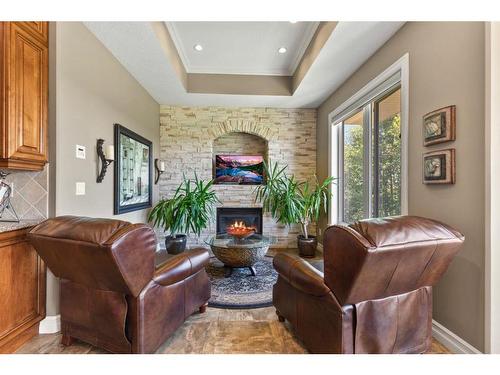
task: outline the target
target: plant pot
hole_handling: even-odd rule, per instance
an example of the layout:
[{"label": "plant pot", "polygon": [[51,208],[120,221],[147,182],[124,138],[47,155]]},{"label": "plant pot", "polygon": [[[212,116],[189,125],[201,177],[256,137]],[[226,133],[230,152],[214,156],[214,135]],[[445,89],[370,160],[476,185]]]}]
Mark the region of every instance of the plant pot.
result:
[{"label": "plant pot", "polygon": [[311,258],[315,257],[317,246],[317,238],[314,236],[309,235],[307,239],[302,235],[298,235],[297,237],[297,241],[299,252],[299,256],[307,258]]},{"label": "plant pot", "polygon": [[165,237],[165,241],[166,249],[167,253],[172,254],[178,254],[183,252],[186,248],[187,236],[183,234],[179,234],[174,237],[169,235]]}]

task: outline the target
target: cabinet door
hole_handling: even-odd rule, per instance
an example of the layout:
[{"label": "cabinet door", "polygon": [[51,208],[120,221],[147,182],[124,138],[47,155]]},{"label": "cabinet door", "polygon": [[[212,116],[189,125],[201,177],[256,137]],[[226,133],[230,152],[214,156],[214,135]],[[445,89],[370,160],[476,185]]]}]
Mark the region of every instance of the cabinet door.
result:
[{"label": "cabinet door", "polygon": [[14,22],[17,24],[24,26],[27,31],[31,32],[33,36],[37,38],[45,44],[47,45],[48,43],[48,22],[34,21],[25,21],[23,22]]},{"label": "cabinet door", "polygon": [[7,63],[9,68],[8,103],[8,155],[3,156],[18,162],[20,167],[25,163],[37,166],[41,169],[47,160],[47,134],[48,80],[48,48],[41,42],[17,23],[10,23],[9,55]]},{"label": "cabinet door", "polygon": [[13,351],[20,343],[18,337],[22,337],[23,341],[29,338],[24,333],[41,320],[45,315],[45,266],[32,246],[27,241],[25,231],[2,233],[0,244],[0,353]]}]

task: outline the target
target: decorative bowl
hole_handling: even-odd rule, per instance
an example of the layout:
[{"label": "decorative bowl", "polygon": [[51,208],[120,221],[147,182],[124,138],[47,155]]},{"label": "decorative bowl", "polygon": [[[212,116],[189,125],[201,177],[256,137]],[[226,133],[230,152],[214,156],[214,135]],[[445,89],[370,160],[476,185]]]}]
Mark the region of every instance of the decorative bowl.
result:
[{"label": "decorative bowl", "polygon": [[253,234],[255,233],[255,229],[251,228],[239,228],[237,229],[229,229],[228,228],[227,233],[237,239],[240,240],[247,238]]}]

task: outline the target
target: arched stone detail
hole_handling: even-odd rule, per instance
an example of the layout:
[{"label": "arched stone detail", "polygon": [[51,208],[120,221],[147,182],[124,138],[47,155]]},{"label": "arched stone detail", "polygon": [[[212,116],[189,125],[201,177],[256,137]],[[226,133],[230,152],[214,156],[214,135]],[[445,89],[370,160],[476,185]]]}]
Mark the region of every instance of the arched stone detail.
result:
[{"label": "arched stone detail", "polygon": [[[218,150],[214,153],[214,146],[224,148],[224,140],[214,141],[219,138],[235,139],[239,138],[248,139],[248,134],[267,142],[267,160],[272,163],[277,162],[282,166],[288,165],[290,173],[300,180],[307,180],[316,169],[316,110],[310,109],[255,108],[187,107],[161,106],[160,119],[160,158],[166,162],[166,170],[159,180],[160,196],[165,197],[171,196],[185,175],[191,178],[195,171],[199,177],[208,180],[212,178],[214,154],[224,152]],[[214,185],[221,206],[236,207],[259,207],[259,203],[255,202],[255,185]],[[264,214],[264,231],[276,237],[277,241],[273,246],[279,248],[293,248],[296,244],[296,238],[299,232],[298,226],[287,227],[278,223],[268,214]],[[216,232],[215,221],[212,221],[208,228],[202,232],[201,237],[191,236],[189,240],[191,245],[202,244],[204,239]],[[251,143],[247,148],[246,143],[240,147],[240,143],[235,143],[233,149],[246,147],[240,154],[251,154],[250,150],[255,149]],[[228,151],[233,145],[228,142]],[[163,230],[158,236],[163,237]],[[237,155],[241,151],[234,151]]]},{"label": "arched stone detail", "polygon": [[274,140],[276,137],[276,131],[273,131],[271,126],[267,124],[257,123],[253,121],[245,120],[239,120],[235,119],[221,122],[216,122],[211,129],[211,136],[213,140],[223,135],[234,132],[241,132],[256,135],[268,141]]}]

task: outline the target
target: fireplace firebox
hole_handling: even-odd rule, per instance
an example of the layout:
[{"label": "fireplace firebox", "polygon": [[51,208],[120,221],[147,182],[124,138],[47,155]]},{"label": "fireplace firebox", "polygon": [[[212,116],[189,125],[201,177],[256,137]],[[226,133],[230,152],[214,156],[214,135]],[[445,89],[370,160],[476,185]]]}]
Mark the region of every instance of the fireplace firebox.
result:
[{"label": "fireplace firebox", "polygon": [[222,234],[227,232],[226,228],[236,223],[242,222],[246,227],[254,227],[257,234],[262,234],[262,208],[256,207],[252,207],[248,208],[244,207],[219,207],[217,210],[216,228],[217,234]]}]

